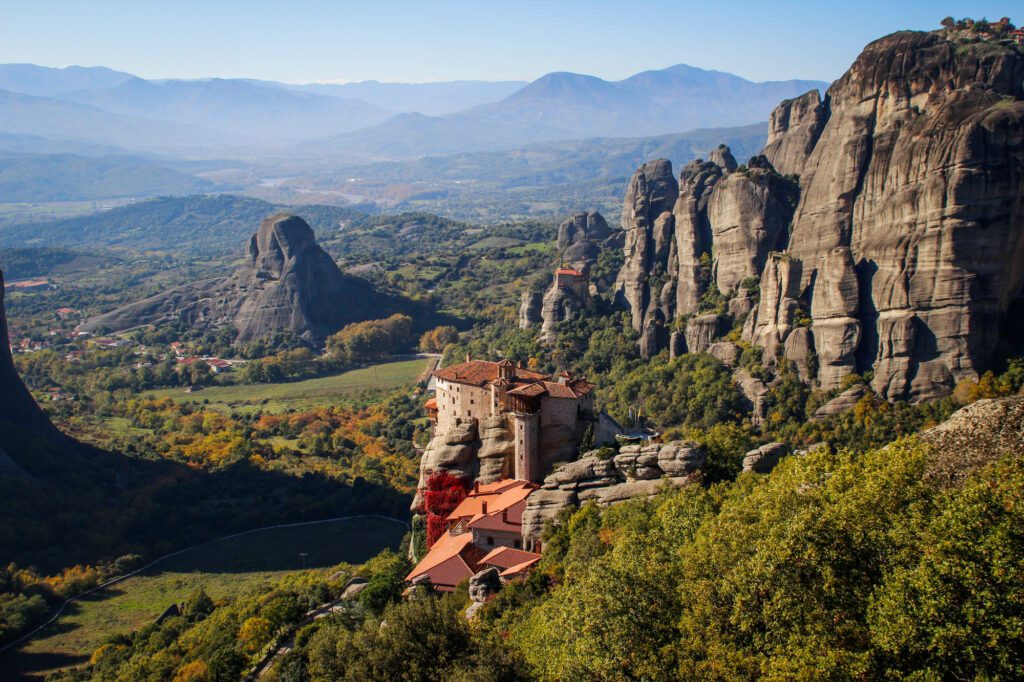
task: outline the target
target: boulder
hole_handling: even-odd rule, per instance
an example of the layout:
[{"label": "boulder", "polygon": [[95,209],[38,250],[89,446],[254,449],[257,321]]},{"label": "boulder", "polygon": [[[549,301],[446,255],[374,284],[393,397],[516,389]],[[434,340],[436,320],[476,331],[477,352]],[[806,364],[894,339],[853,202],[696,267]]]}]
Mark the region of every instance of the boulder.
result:
[{"label": "boulder", "polygon": [[575,492],[569,490],[547,489],[546,487],[535,491],[528,496],[526,507],[522,516],[522,526],[524,538],[539,539],[545,522],[556,518],[561,511],[577,504],[578,500]]},{"label": "boulder", "polygon": [[708,347],[707,352],[718,360],[724,365],[729,368],[733,368],[737,366],[742,353],[742,351],[738,345],[730,341],[720,341],[712,344]]},{"label": "boulder", "polygon": [[743,462],[743,472],[752,472],[762,474],[766,474],[771,472],[779,462],[780,458],[786,455],[788,451],[787,446],[781,443],[769,443],[746,453]]},{"label": "boulder", "polygon": [[478,572],[471,577],[469,583],[469,596],[472,601],[482,603],[486,601],[502,589],[499,571],[496,567],[488,567]]},{"label": "boulder", "polygon": [[707,453],[705,449],[694,442],[672,442],[662,445],[657,454],[657,465],[665,475],[674,478],[694,475],[705,466],[707,458]]}]

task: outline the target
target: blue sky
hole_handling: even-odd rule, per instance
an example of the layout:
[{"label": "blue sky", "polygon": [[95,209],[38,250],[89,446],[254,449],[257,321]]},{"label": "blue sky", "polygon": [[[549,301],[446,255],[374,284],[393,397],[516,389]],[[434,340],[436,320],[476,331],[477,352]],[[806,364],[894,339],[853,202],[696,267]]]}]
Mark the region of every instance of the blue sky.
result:
[{"label": "blue sky", "polygon": [[680,63],[732,72],[754,80],[800,78],[833,80],[843,72],[867,41],[899,29],[932,29],[946,15],[996,18],[1006,15],[1024,24],[1024,5],[1021,1],[867,0],[662,1],[550,0],[483,1],[293,0],[286,2],[223,0],[157,2],[142,0],[0,0],[0,62],[30,62],[50,66],[105,65],[149,78],[250,77],[291,82],[377,80],[416,82],[461,79],[532,79],[551,71],[576,71],[615,80],[643,70]]}]

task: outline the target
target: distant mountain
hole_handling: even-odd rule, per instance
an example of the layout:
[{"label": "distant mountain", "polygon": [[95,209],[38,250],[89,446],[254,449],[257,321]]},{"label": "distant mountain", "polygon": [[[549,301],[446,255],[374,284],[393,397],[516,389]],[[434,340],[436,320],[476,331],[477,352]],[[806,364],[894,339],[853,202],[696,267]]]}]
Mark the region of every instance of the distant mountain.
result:
[{"label": "distant mountain", "polygon": [[176,171],[149,160],[128,156],[113,156],[95,157],[66,154],[6,154],[0,151],[0,195],[5,201],[22,202],[47,202],[194,194],[213,190],[216,186],[212,182]]},{"label": "distant mountain", "polygon": [[346,132],[381,123],[394,114],[372,103],[260,85],[245,80],[229,79],[149,81],[133,77],[113,88],[66,93],[62,98],[93,106],[113,113],[194,125],[256,137],[270,136],[278,140],[295,140]]},{"label": "distant mountain", "polygon": [[168,151],[183,151],[244,143],[246,139],[233,133],[214,131],[197,126],[117,114],[84,104],[45,97],[39,97],[0,90],[0,133],[74,141],[78,143],[109,145],[137,150]]},{"label": "distant mountain", "polygon": [[286,88],[335,97],[358,99],[393,111],[407,113],[416,112],[434,117],[501,100],[527,85],[528,81],[475,81],[471,80],[430,83],[387,83],[373,80],[341,84],[318,84],[314,83],[302,85],[278,84]]},{"label": "distant mountain", "polygon": [[554,73],[543,76],[503,100],[440,117],[412,115],[398,116],[379,126],[303,145],[311,153],[373,156],[379,158],[398,158],[508,149],[537,142],[602,137],[652,136],[700,128],[744,125],[765,121],[775,105],[781,100],[828,86],[825,82],[797,80],[755,83],[731,74],[679,65],[658,71],[647,71],[615,83],[575,73]]},{"label": "distant mountain", "polygon": [[127,155],[127,150],[115,146],[49,138],[36,135],[26,135],[7,133],[0,133],[0,150],[7,152],[41,154],[74,154],[84,156]]},{"label": "distant mountain", "polygon": [[91,67],[71,66],[63,68],[52,68],[29,64],[0,64],[0,89],[36,96],[51,96],[70,92],[115,87],[132,78],[132,74],[117,71],[104,67]]}]

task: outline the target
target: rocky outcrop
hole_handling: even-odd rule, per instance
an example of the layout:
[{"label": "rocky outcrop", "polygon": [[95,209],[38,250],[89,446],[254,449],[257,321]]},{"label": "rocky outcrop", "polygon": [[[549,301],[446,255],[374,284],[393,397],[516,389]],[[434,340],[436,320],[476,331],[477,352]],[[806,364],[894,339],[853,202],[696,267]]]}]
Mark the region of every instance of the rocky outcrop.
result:
[{"label": "rocky outcrop", "polygon": [[541,312],[541,340],[547,340],[552,337],[555,325],[578,316],[590,304],[588,292],[578,293],[571,288],[559,286],[556,280],[544,295]]},{"label": "rocky outcrop", "polygon": [[[660,330],[697,313],[701,293],[712,283],[728,295],[747,277],[760,276],[760,304],[747,317],[743,337],[763,347],[765,365],[771,367],[780,355],[806,363],[805,373],[829,391],[851,373],[873,373],[872,387],[886,399],[924,400],[948,394],[957,382],[989,369],[998,346],[1019,353],[1024,335],[1019,322],[1024,306],[1024,163],[1024,53],[996,42],[954,42],[942,33],[900,32],[869,44],[848,72],[822,97],[815,91],[782,103],[772,115],[765,154],[733,170],[724,150],[715,150],[711,160],[688,163],[680,177],[672,221],[662,216],[671,187],[665,162],[649,162],[635,174],[626,196],[623,224],[629,231],[620,281],[621,300],[629,307],[645,356],[665,347],[671,337]],[[729,302],[732,317],[741,318],[749,305]],[[800,177],[799,196],[781,174]],[[810,328],[795,338],[787,340],[795,328]]]},{"label": "rocky outcrop", "polygon": [[342,274],[333,260],[316,242],[312,228],[299,217],[281,214],[264,220],[248,245],[244,264],[233,275],[177,287],[88,320],[81,328],[88,331],[104,329],[117,331],[173,319],[204,327],[232,326],[238,331],[237,340],[243,342],[266,336],[276,331],[287,330],[314,344],[322,344],[326,337],[350,322],[384,316],[390,312],[385,300],[365,281]]},{"label": "rocky outcrop", "polygon": [[709,161],[722,168],[725,172],[730,173],[736,170],[738,165],[732,154],[730,149],[727,145],[721,144],[709,154]]},{"label": "rocky outcrop", "polygon": [[818,364],[818,380],[822,390],[830,390],[839,386],[843,377],[856,372],[856,352],[861,340],[861,322],[855,317],[859,308],[859,287],[849,247],[837,247],[826,252],[818,258],[814,279],[811,306],[812,330],[815,348],[821,349],[817,354]]},{"label": "rocky outcrop", "polygon": [[[752,158],[745,168],[738,168],[728,148],[723,145],[711,153],[711,161],[696,160],[684,166],[677,184],[671,177],[671,166],[665,159],[643,165],[631,180],[625,200],[623,226],[627,231],[624,264],[617,283],[619,300],[631,309],[634,328],[642,335],[639,344],[642,355],[649,356],[667,346],[670,336],[664,330],[669,321],[698,312],[699,300],[711,283],[722,292],[740,294],[740,285],[746,278],[758,276],[770,251],[786,247],[787,227],[796,199],[796,187],[777,173],[764,157]],[[666,209],[668,192],[676,191],[671,212]]]},{"label": "rocky outcrop", "polygon": [[973,471],[1005,456],[1024,457],[1024,395],[1009,398],[980,400],[959,410],[943,423],[922,433],[919,438],[932,447],[925,475],[926,479],[945,487],[960,485]]},{"label": "rocky outcrop", "polygon": [[749,404],[751,422],[756,425],[761,424],[767,416],[767,401],[770,389],[764,382],[753,376],[747,370],[737,370],[733,375],[733,380]]},{"label": "rocky outcrop", "polygon": [[575,214],[565,221],[559,226],[557,243],[559,251],[563,252],[574,244],[585,242],[599,244],[611,236],[612,231],[603,216],[598,211],[582,211]]},{"label": "rocky outcrop", "polygon": [[485,602],[500,591],[502,586],[499,571],[496,567],[489,567],[480,571],[472,576],[469,581],[469,597],[474,602],[481,603]]},{"label": "rocky outcrop", "polygon": [[845,390],[818,408],[811,419],[818,420],[840,413],[852,408],[869,392],[869,388],[863,384],[857,384]]},{"label": "rocky outcrop", "polygon": [[746,172],[729,173],[716,185],[709,202],[707,210],[711,233],[714,282],[720,292],[734,292],[745,278],[760,276],[769,252],[784,249],[788,238],[788,228],[797,196],[795,186],[781,178],[768,163],[767,167],[749,168]]},{"label": "rocky outcrop", "polygon": [[784,175],[800,175],[807,159],[818,140],[827,118],[825,105],[818,90],[813,90],[799,97],[783,101],[772,113],[770,117],[767,143],[764,150],[764,154],[778,172]]},{"label": "rocky outcrop", "polygon": [[704,352],[708,350],[716,338],[720,336],[725,329],[724,321],[719,315],[712,313],[695,316],[688,320],[685,331],[686,347],[690,353]]},{"label": "rocky outcrop", "polygon": [[769,443],[750,451],[744,456],[743,463],[743,472],[751,472],[761,474],[766,474],[771,472],[779,462],[780,459],[788,453],[788,447],[782,443]]},{"label": "rocky outcrop", "polygon": [[519,324],[520,328],[525,329],[543,323],[542,310],[544,293],[540,291],[528,291],[522,293],[519,315]]},{"label": "rocky outcrop", "polygon": [[15,367],[10,347],[10,341],[4,301],[4,285],[2,272],[0,272],[0,475],[22,476],[27,475],[36,456],[44,451],[50,455],[57,455],[69,451],[73,443],[59,431],[40,408],[22,381]]},{"label": "rocky outcrop", "polygon": [[524,537],[538,538],[545,522],[555,518],[561,510],[590,501],[606,506],[637,497],[650,497],[655,495],[666,485],[682,486],[696,480],[707,459],[707,452],[696,443],[681,441],[661,444],[623,446],[615,456],[603,457],[600,451],[589,453],[575,462],[566,463],[545,478],[541,489],[530,494],[523,516]]},{"label": "rocky outcrop", "polygon": [[550,341],[553,337],[555,325],[578,315],[593,304],[591,291],[598,283],[590,282],[590,271],[597,262],[603,248],[621,248],[623,231],[611,229],[601,214],[596,211],[576,213],[560,225],[558,233],[559,268],[566,267],[581,273],[585,281],[581,284],[561,282],[557,273],[546,292],[534,291],[524,292],[520,303],[519,328],[526,329],[541,325],[541,341]]},{"label": "rocky outcrop", "polygon": [[767,261],[760,281],[760,299],[758,309],[748,317],[744,330],[744,338],[763,348],[763,365],[773,366],[787,336],[800,320],[801,306],[800,300],[801,262],[784,253],[771,253]]},{"label": "rocky outcrop", "polygon": [[[919,400],[947,393],[957,381],[988,369],[993,351],[1004,336],[1006,316],[1024,289],[1024,233],[1018,228],[1024,217],[1024,166],[1019,162],[1024,153],[1024,56],[1018,50],[989,43],[954,43],[937,33],[901,32],[869,44],[848,72],[828,89],[826,122],[805,162],[801,178],[802,196],[793,220],[790,251],[805,263],[804,287],[814,280],[817,260],[834,248],[848,247],[860,280],[859,318],[864,328],[855,368],[859,371],[874,370],[873,387],[886,397]],[[832,333],[840,340],[852,337],[849,328]],[[819,355],[827,353],[815,334]]]},{"label": "rocky outcrop", "polygon": [[712,344],[708,349],[707,352],[718,360],[728,368],[733,368],[738,365],[742,352],[738,345],[730,341],[721,341]]}]

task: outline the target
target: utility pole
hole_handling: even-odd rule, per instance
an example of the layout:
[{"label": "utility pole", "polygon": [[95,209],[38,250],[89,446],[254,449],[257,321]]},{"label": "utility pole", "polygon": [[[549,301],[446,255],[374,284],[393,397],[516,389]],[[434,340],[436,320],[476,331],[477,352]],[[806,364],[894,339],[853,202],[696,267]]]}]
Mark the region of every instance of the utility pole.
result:
[{"label": "utility pole", "polygon": [[306,559],[308,555],[308,553],[304,552],[302,552],[298,555],[301,557],[302,561],[302,567],[304,571],[306,568]]}]

